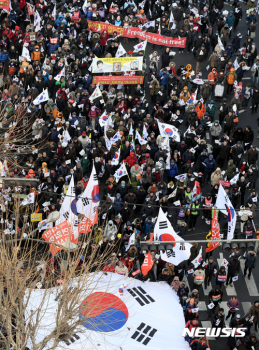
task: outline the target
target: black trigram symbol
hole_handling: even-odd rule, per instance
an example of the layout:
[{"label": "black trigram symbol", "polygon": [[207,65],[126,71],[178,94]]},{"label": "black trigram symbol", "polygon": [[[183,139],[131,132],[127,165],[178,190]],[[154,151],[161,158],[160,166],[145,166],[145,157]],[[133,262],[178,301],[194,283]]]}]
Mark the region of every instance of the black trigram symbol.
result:
[{"label": "black trigram symbol", "polygon": [[153,328],[150,326],[142,322],[135,332],[134,333],[131,338],[142,344],[146,346],[154,336],[157,331],[157,329]]},{"label": "black trigram symbol", "polygon": [[75,193],[75,187],[71,187],[71,192],[74,193]]},{"label": "black trigram symbol", "polygon": [[67,219],[69,218],[69,212],[66,212],[62,215]]},{"label": "black trigram symbol", "polygon": [[160,221],[159,224],[159,229],[164,229],[168,228],[168,226],[167,221]]},{"label": "black trigram symbol", "polygon": [[78,219],[75,219],[74,224],[75,228],[76,227],[80,224],[79,223]]},{"label": "black trigram symbol", "polygon": [[166,253],[168,258],[173,257],[175,257],[175,252],[173,251],[167,250]]},{"label": "black trigram symbol", "polygon": [[83,205],[85,206],[89,204],[89,200],[87,198],[83,198],[82,201]]},{"label": "black trigram symbol", "polygon": [[98,177],[97,174],[94,174],[93,176],[93,180],[96,181],[98,181]]},{"label": "black trigram symbol", "polygon": [[155,300],[150,296],[147,293],[142,287],[135,287],[131,289],[127,289],[127,290],[135,299],[138,303],[142,306],[155,302]]},{"label": "black trigram symbol", "polygon": [[180,250],[185,250],[186,249],[185,244],[186,243],[180,243]]}]

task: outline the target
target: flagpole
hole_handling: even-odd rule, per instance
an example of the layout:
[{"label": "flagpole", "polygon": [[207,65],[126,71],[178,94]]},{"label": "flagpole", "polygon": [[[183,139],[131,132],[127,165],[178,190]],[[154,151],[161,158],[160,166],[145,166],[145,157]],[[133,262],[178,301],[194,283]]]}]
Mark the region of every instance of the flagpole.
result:
[{"label": "flagpole", "polygon": [[128,177],[130,183],[131,185],[131,181],[129,175],[127,171],[127,169],[124,162],[123,163],[124,167]]},{"label": "flagpole", "polygon": [[169,19],[168,27],[168,31],[170,27],[170,20],[172,15],[172,11],[171,11]]}]

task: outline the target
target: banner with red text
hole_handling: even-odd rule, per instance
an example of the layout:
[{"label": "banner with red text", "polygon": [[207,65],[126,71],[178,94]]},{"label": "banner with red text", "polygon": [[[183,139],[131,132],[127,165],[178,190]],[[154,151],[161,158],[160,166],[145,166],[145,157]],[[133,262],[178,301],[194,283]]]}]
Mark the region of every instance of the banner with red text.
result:
[{"label": "banner with red text", "polygon": [[137,27],[126,28],[120,27],[102,22],[96,22],[88,20],[88,30],[102,33],[105,29],[109,35],[113,35],[114,32],[117,32],[117,35],[130,38],[138,38],[142,40],[146,40],[152,44],[163,45],[170,47],[177,47],[184,48],[186,44],[186,38],[182,38],[178,39],[164,36],[157,34],[147,32],[143,31]]},{"label": "banner with red text", "polygon": [[5,11],[8,12],[10,11],[10,0],[1,0],[0,3],[0,9]]},{"label": "banner with red text", "polygon": [[[70,224],[67,220],[45,232],[42,236],[43,237],[45,241],[60,244],[62,244],[68,241],[73,241],[72,236],[72,229]],[[63,248],[62,247],[54,245],[55,244],[50,244],[50,251],[53,257],[54,256],[55,256],[57,252],[61,250]]]},{"label": "banner with red text", "polygon": [[110,85],[111,84],[115,85],[120,84],[143,84],[144,80],[144,77],[142,76],[131,76],[133,77],[125,76],[96,76],[94,77],[93,78],[93,83],[96,84]]}]

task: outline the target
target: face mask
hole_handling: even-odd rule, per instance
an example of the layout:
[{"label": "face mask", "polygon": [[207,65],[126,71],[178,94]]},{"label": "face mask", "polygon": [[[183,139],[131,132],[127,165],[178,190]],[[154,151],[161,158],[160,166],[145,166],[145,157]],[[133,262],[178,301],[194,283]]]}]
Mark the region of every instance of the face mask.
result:
[{"label": "face mask", "polygon": [[125,185],[121,185],[122,188],[125,188]]}]

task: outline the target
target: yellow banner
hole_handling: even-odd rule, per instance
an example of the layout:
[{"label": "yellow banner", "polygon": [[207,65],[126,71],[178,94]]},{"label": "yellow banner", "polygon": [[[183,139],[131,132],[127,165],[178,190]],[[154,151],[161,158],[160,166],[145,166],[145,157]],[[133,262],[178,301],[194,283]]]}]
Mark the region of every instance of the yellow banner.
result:
[{"label": "yellow banner", "polygon": [[42,213],[35,213],[31,214],[31,222],[43,221],[42,220]]},{"label": "yellow banner", "polygon": [[137,71],[142,70],[143,64],[143,57],[128,57],[106,58],[96,58],[96,56],[93,60],[92,65],[92,73],[118,72],[133,71]]}]

